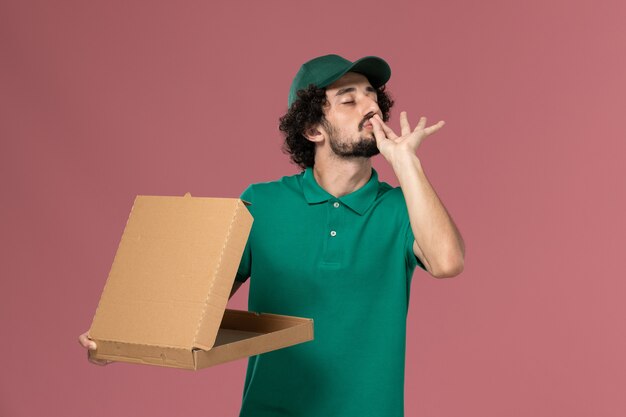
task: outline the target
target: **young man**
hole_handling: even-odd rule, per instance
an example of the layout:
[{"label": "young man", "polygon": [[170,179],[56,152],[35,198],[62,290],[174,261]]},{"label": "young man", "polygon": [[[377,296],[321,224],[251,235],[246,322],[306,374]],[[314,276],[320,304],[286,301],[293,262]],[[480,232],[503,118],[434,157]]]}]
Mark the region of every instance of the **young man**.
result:
[{"label": "young man", "polygon": [[[285,150],[305,172],[273,182],[250,185],[242,195],[255,219],[232,293],[250,276],[249,310],[314,318],[315,339],[310,342],[252,357],[249,361],[240,416],[332,416],[336,417],[403,416],[403,408],[406,320],[411,278],[415,267],[419,266],[438,278],[455,276],[463,270],[464,248],[462,237],[425,176],[416,152],[423,139],[439,130],[444,121],[428,127],[423,117],[412,131],[405,112],[400,115],[401,134],[397,135],[385,123],[393,103],[383,89],[390,76],[390,67],[378,57],[365,57],[353,63],[335,54],[314,58],[302,66],[291,86],[288,112],[281,120],[280,128],[286,135]],[[400,183],[399,189],[380,182],[369,159],[380,152],[393,169]]]},{"label": "young man", "polygon": [[[367,57],[351,62],[334,54],[313,59],[303,65],[293,81],[288,100],[289,110],[281,120],[280,129],[286,134],[285,150],[304,172],[272,182],[250,185],[242,195],[255,219],[232,292],[250,277],[249,310],[313,318],[315,337],[313,341],[249,358],[240,417],[290,416],[309,417],[403,416],[406,320],[411,280],[415,267],[419,266],[438,278],[455,276],[463,270],[464,244],[459,232],[425,176],[416,152],[423,139],[439,130],[444,122],[427,127],[423,117],[412,131],[405,112],[400,115],[401,134],[397,135],[386,124],[393,103],[383,88],[391,73],[388,63],[378,57]],[[390,163],[400,183],[399,189],[380,182],[369,158],[379,153]],[[85,348],[96,349],[85,333],[78,338]]]}]

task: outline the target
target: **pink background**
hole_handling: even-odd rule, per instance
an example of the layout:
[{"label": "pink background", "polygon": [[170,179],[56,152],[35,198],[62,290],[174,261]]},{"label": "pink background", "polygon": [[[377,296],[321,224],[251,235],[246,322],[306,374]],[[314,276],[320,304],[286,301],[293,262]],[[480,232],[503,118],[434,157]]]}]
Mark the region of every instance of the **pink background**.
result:
[{"label": "pink background", "polygon": [[[420,114],[448,124],[417,151],[429,178],[462,231],[467,247],[465,272],[458,278],[439,281],[420,271],[414,277],[408,325],[406,416],[523,416],[626,416],[625,199],[626,7],[624,1],[423,1],[410,6],[394,1],[237,2],[43,1],[0,1],[0,147],[1,324],[0,416],[172,416],[233,416],[238,413],[247,361],[243,360],[196,372],[122,364],[98,367],[88,363],[76,337],[89,327],[135,194],[236,197],[248,184],[298,172],[281,151],[277,120],[285,112],[289,83],[302,62],[317,55],[336,52],[352,59],[371,54],[386,58],[394,71],[389,88],[397,102],[391,124],[398,128],[397,113],[405,108],[414,124]],[[374,163],[383,179],[396,185],[394,174],[380,157]],[[247,285],[229,304],[235,308],[246,308]]]}]

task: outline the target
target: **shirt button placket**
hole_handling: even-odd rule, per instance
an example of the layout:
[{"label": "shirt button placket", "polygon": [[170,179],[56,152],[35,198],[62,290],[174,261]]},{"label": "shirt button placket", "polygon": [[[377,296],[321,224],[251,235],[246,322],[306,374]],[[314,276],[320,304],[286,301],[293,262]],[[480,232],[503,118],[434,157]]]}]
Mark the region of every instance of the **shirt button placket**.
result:
[{"label": "shirt button placket", "polygon": [[[335,210],[331,209],[331,217],[330,215],[331,220],[330,225],[331,229],[330,234],[331,237],[335,237],[337,234],[335,227],[336,227],[336,223],[338,215],[339,214],[335,212]],[[332,208],[336,209],[340,207],[340,203],[338,201],[334,201],[333,203],[332,201]]]},{"label": "shirt button placket", "polygon": [[339,237],[341,233],[341,210],[339,209],[341,206],[340,202],[335,199],[330,199],[327,204],[328,216],[327,243],[327,252],[325,256],[327,262],[334,263],[340,262],[340,248]]}]

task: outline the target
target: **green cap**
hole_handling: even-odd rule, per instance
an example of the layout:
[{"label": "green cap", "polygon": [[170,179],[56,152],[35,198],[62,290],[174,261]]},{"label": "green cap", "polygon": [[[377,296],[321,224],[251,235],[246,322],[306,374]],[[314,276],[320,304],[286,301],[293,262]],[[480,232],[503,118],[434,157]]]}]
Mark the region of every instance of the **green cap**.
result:
[{"label": "green cap", "polygon": [[391,70],[387,62],[378,57],[372,56],[367,56],[352,62],[338,55],[331,54],[315,58],[303,64],[292,82],[288,99],[289,108],[298,98],[297,93],[299,90],[306,89],[312,84],[320,88],[324,88],[336,81],[348,72],[352,71],[366,76],[369,81],[374,88],[380,87],[388,81],[391,75]]}]

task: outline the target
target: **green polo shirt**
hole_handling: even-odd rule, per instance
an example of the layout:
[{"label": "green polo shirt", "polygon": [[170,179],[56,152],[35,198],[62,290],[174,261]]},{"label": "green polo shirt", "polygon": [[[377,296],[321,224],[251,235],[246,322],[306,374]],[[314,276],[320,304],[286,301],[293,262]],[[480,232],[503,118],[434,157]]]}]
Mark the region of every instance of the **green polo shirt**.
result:
[{"label": "green polo shirt", "polygon": [[240,197],[252,204],[248,208],[255,219],[236,279],[243,282],[250,276],[249,310],[312,318],[314,322],[314,340],[308,342],[249,358],[240,417],[262,417],[268,416],[329,417],[403,416],[406,320],[411,279],[416,266],[424,267],[412,250],[414,239],[401,189],[380,182],[374,169],[370,179],[362,188],[337,199],[319,187],[310,168],[300,174],[284,177],[278,181],[250,185]]}]

